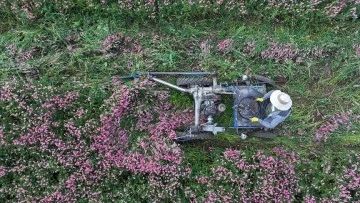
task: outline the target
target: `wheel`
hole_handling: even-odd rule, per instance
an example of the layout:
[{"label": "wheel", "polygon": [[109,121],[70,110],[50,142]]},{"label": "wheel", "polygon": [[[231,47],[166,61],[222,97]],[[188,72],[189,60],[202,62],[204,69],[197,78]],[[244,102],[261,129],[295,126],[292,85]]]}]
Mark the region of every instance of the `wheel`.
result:
[{"label": "wheel", "polygon": [[245,119],[249,119],[253,117],[259,117],[260,107],[259,103],[255,101],[255,98],[253,97],[245,97],[238,103],[237,108],[238,113],[241,117]]},{"label": "wheel", "polygon": [[214,135],[211,135],[213,134],[207,132],[203,132],[192,134],[191,135],[187,132],[186,131],[184,132],[176,132],[178,136],[172,140],[175,141],[177,143],[183,143],[187,142],[198,141],[205,140],[214,139]]},{"label": "wheel", "polygon": [[253,73],[252,78],[260,82],[269,84],[273,86],[275,86],[275,81],[267,77],[260,75],[254,74]]},{"label": "wheel", "polygon": [[255,131],[257,132],[253,132],[251,135],[255,137],[262,138],[270,139],[274,139],[278,136],[276,134],[268,131],[267,132],[261,131]]},{"label": "wheel", "polygon": [[251,85],[262,84],[268,84],[272,86],[275,86],[276,84],[277,83],[273,80],[267,77],[260,75],[254,74],[250,74],[247,80],[240,78],[236,81],[236,84],[246,85],[253,84]]},{"label": "wheel", "polygon": [[194,85],[205,86],[211,86],[213,83],[212,79],[207,78],[203,77],[194,77],[190,78],[178,78],[177,81],[177,85],[185,87]]}]

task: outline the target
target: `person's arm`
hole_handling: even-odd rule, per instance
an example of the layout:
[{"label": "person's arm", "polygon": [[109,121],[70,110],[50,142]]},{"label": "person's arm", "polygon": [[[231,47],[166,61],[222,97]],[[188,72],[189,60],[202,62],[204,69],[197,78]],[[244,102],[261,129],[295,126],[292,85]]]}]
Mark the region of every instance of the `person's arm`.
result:
[{"label": "person's arm", "polygon": [[[264,127],[269,128],[271,129],[276,127],[276,126],[282,122],[289,116],[291,111],[289,110],[285,116],[277,114],[275,115],[273,115],[274,112],[270,114],[269,115],[269,116],[264,119],[258,119],[258,122],[264,126]],[[280,112],[283,113],[285,112]]]},{"label": "person's arm", "polygon": [[256,98],[256,101],[263,102],[265,100],[269,99],[271,95],[275,90],[273,90],[268,92],[261,98]]},{"label": "person's arm", "polygon": [[278,116],[274,116],[268,117],[264,119],[259,119],[258,122],[262,125],[267,128],[273,129],[274,128],[279,124],[284,121],[286,117],[284,117],[277,115]]},{"label": "person's arm", "polygon": [[263,99],[264,100],[269,99],[271,95],[275,90],[272,90],[267,93],[262,97]]}]

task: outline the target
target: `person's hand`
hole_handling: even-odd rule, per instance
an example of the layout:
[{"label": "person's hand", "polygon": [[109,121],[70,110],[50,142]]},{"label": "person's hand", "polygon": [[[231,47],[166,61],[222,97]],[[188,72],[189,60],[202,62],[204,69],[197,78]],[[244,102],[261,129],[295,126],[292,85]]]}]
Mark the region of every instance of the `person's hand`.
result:
[{"label": "person's hand", "polygon": [[253,117],[249,119],[251,122],[258,122],[259,119],[257,117]]},{"label": "person's hand", "polygon": [[262,98],[256,98],[255,100],[259,102],[263,102],[265,100]]}]

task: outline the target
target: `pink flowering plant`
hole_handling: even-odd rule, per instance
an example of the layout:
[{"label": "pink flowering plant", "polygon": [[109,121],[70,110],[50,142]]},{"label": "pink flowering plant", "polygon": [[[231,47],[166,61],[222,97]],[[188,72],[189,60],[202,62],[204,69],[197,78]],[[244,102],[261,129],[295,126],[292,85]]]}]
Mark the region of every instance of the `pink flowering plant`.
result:
[{"label": "pink flowering plant", "polygon": [[[189,124],[192,120],[192,111],[179,109],[170,103],[168,91],[154,90],[155,84],[147,80],[137,80],[125,86],[121,80],[114,78],[108,92],[99,98],[100,103],[84,93],[89,91],[88,86],[81,86],[75,91],[67,91],[48,86],[15,83],[4,83],[0,90],[0,164],[0,199],[5,201],[28,202],[34,201],[47,202],[74,202],[81,201],[104,202],[116,199],[129,202],[136,201],[181,201],[186,200],[190,202],[267,202],[271,201],[280,202],[303,201],[310,202],[315,200],[328,201],[358,201],[359,182],[359,156],[355,153],[340,162],[330,161],[317,152],[309,155],[317,158],[305,158],[282,147],[275,147],[271,153],[255,150],[251,152],[231,148],[223,149],[220,156],[214,156],[213,162],[201,167],[208,168],[208,172],[202,171],[193,172],[193,168],[181,147],[171,140],[176,134],[175,129]],[[220,151],[211,149],[208,153],[213,154]],[[319,198],[315,191],[322,194]],[[321,181],[315,185],[313,181]]]},{"label": "pink flowering plant", "polygon": [[296,154],[288,152],[281,148],[274,148],[274,155],[267,155],[260,151],[256,152],[250,156],[239,150],[231,149],[225,150],[222,158],[218,160],[217,166],[211,168],[211,172],[210,176],[204,175],[200,175],[196,177],[198,184],[202,185],[203,190],[195,189],[192,192],[190,188],[187,193],[190,199],[194,201],[197,199],[203,202],[233,202],[237,201],[244,202],[267,202],[271,201],[278,202],[289,202],[294,201],[297,193],[300,192],[299,179],[296,173],[295,169],[299,161]]},{"label": "pink flowering plant", "polygon": [[350,112],[339,113],[331,117],[331,118],[318,128],[316,129],[315,134],[315,139],[320,142],[326,142],[330,137],[333,133],[339,130],[344,130],[348,131],[352,128],[352,124],[351,120],[357,121],[357,115],[353,114],[353,112],[349,111]]},{"label": "pink flowering plant", "polygon": [[359,57],[360,57],[360,45],[356,45],[354,46],[355,50],[355,55]]},{"label": "pink flowering plant", "polygon": [[[329,48],[320,46],[316,46],[308,48],[299,48],[296,44],[288,43],[281,43],[275,40],[270,40],[268,43],[267,49],[262,50],[259,54],[261,59],[268,60],[272,60],[276,63],[282,64],[287,61],[292,61],[298,64],[302,64],[303,62],[326,58],[332,53],[336,53],[336,51]],[[247,55],[252,52],[254,56],[254,47],[257,41],[253,41],[245,44],[244,54]]]},{"label": "pink flowering plant", "polygon": [[[0,0],[0,202],[257,202],[360,202],[359,173],[359,107],[358,103],[360,44],[358,33],[359,0],[312,0],[308,1],[278,0],[239,1],[229,0],[73,0],[44,1],[40,0]],[[289,118],[271,131],[279,136],[271,140],[252,137],[252,132],[238,130],[249,136],[244,140],[230,127],[210,140],[179,144],[172,139],[193,123],[193,97],[142,78],[127,82],[114,76],[126,75],[133,71],[217,71],[220,82],[235,82],[244,74],[266,75],[275,80],[279,87],[291,95],[294,107]],[[220,126],[232,126],[232,95],[223,95],[222,100],[228,108],[213,121]],[[168,77],[166,81],[174,82],[176,78]]]},{"label": "pink flowering plant", "polygon": [[15,63],[19,65],[19,64],[23,64],[27,61],[33,59],[35,55],[39,49],[37,47],[33,46],[26,50],[19,49],[15,44],[9,44],[9,45],[5,47],[7,54],[8,55],[10,59],[14,60]]},{"label": "pink flowering plant", "polygon": [[198,15],[200,13],[219,14],[219,13],[237,17],[243,17],[252,16],[260,12],[264,15],[266,19],[286,21],[294,20],[293,17],[300,19],[307,19],[308,16],[317,17],[321,19],[326,18],[336,18],[357,19],[360,2],[357,0],[328,1],[322,0],[300,1],[285,0],[283,1],[270,0],[254,1],[247,1],[241,0],[237,1],[231,0],[226,1],[220,0],[215,1],[205,0],[181,0],[177,1],[165,0],[166,1],[152,0],[141,1],[137,0],[101,1],[89,0],[83,1],[75,0],[77,1],[62,0],[51,2],[51,3],[38,0],[33,1],[25,0],[7,1],[9,0],[0,0],[0,7],[7,8],[7,12],[19,19],[25,18],[29,20],[36,20],[42,17],[48,12],[58,12],[62,14],[67,14],[74,10],[81,8],[85,8],[89,11],[100,11],[105,12],[109,10],[119,10],[129,14],[131,12],[137,16],[153,19],[163,16],[179,16],[185,11]]},{"label": "pink flowering plant", "polygon": [[142,50],[141,46],[137,43],[130,37],[124,35],[120,33],[116,33],[110,35],[106,37],[102,43],[102,52],[105,53],[113,54],[114,55],[131,53],[129,54],[137,54],[141,52]]},{"label": "pink flowering plant", "polygon": [[222,152],[222,156],[218,156],[213,163],[209,163],[211,167],[208,173],[200,173],[194,176],[195,183],[185,188],[185,194],[190,202],[267,202],[271,201],[278,202],[351,202],[359,200],[358,161],[360,156],[355,152],[351,152],[348,156],[344,157],[335,155],[332,157],[325,156],[320,152],[311,152],[310,154],[301,156],[282,147],[274,147],[271,153],[258,150],[252,152],[229,148]]},{"label": "pink flowering plant", "polygon": [[233,40],[231,39],[223,39],[225,40],[221,40],[217,45],[217,48],[219,52],[225,53],[230,51],[233,47]]},{"label": "pink flowering plant", "polygon": [[[106,198],[126,197],[131,186],[122,181],[131,176],[136,177],[150,185],[139,189],[140,199],[167,199],[175,195],[176,191],[182,187],[179,182],[190,174],[191,170],[188,166],[182,164],[183,154],[178,145],[173,143],[171,138],[175,136],[174,129],[189,121],[190,116],[175,109],[165,100],[168,96],[166,92],[153,92],[148,89],[154,85],[148,81],[136,82],[129,86],[114,81],[115,85],[111,95],[101,108],[100,120],[90,114],[91,109],[84,108],[79,106],[82,99],[92,100],[88,98],[80,98],[77,92],[60,92],[51,87],[15,84],[5,84],[0,92],[1,116],[1,132],[0,136],[2,149],[0,173],[2,180],[9,180],[7,187],[2,187],[2,193],[0,198],[12,199],[16,201],[70,202],[82,199],[96,201]],[[101,191],[109,187],[108,183],[112,179],[118,179],[122,189],[114,193],[111,197],[103,196]],[[139,95],[152,99],[142,105]],[[5,156],[6,153],[19,151],[18,156],[12,157]],[[12,181],[15,174],[19,178],[15,181]],[[157,101],[156,105],[150,101]],[[27,159],[30,155],[34,159]]]},{"label": "pink flowering plant", "polygon": [[294,59],[297,53],[297,49],[294,48],[290,45],[292,44],[279,44],[276,42],[270,42],[270,48],[269,48],[261,53],[261,57],[264,59],[273,59],[277,62],[281,61],[290,60]]},{"label": "pink flowering plant", "polygon": [[349,166],[344,167],[343,170],[343,175],[338,177],[337,178],[339,182],[340,185],[338,190],[339,194],[339,197],[334,199],[339,201],[346,202],[360,201],[360,156],[359,154],[355,154],[353,155],[348,155],[350,156],[349,161]]},{"label": "pink flowering plant", "polygon": [[[298,165],[297,170],[301,176],[299,182],[303,194],[307,194],[304,197],[305,202],[354,202],[359,201],[359,183],[358,179],[359,171],[358,172],[359,155],[356,151],[352,151],[344,156],[337,154],[331,156],[323,154],[314,150],[309,157],[301,157],[301,165]],[[322,193],[321,197],[319,197],[319,193]]]}]

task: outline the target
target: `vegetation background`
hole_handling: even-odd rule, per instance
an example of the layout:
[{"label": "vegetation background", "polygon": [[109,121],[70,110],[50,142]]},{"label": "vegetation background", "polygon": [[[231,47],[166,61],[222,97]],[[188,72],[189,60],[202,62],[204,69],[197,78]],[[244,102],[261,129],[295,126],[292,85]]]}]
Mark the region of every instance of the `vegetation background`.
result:
[{"label": "vegetation background", "polygon": [[[74,0],[43,1],[39,0],[0,0],[0,202],[7,202],[265,202],[360,202],[360,33],[360,0],[281,0],[120,0],[116,1]],[[174,144],[171,139],[176,129],[188,125],[192,120],[192,100],[188,96],[144,80],[125,83],[117,78],[135,71],[217,71],[222,81],[231,81],[246,73],[263,74],[282,82],[281,88],[292,96],[294,106],[292,115],[275,132],[280,135],[274,140],[255,138],[241,140],[238,135],[230,130],[212,140],[181,145]],[[218,121],[225,125],[231,125],[231,112],[226,112]]]}]

